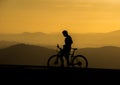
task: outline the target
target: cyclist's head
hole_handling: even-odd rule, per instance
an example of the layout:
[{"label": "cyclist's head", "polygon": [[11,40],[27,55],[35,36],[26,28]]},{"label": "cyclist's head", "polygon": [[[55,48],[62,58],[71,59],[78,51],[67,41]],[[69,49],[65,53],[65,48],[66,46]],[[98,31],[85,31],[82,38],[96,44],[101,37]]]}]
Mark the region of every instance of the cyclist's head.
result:
[{"label": "cyclist's head", "polygon": [[63,30],[62,32],[65,37],[69,35],[68,34],[67,30]]}]

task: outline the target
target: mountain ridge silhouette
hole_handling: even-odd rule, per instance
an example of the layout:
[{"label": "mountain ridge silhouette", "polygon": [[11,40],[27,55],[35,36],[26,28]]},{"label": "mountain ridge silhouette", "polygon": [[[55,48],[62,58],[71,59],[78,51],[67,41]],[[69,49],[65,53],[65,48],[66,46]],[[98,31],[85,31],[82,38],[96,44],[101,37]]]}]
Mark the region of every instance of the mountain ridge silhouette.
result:
[{"label": "mountain ridge silhouette", "polygon": [[0,64],[11,64],[15,65],[13,64],[27,65],[27,64],[30,65],[41,65],[41,63],[45,64],[46,66],[46,60],[49,56],[47,55],[51,55],[56,52],[54,51],[56,50],[54,50],[47,48],[38,46],[25,44],[21,43],[21,44],[14,45],[7,48],[1,49],[0,50],[0,62],[1,60]]},{"label": "mountain ridge silhouette", "polygon": [[[40,46],[31,45],[27,44],[16,44],[18,45],[11,46],[7,48],[1,49],[0,50],[0,64],[4,64],[21,65],[39,65],[46,66],[47,62],[47,59],[51,56],[55,54],[56,54],[56,50]],[[120,47],[108,46],[104,46],[106,47],[94,48],[90,48],[78,49],[76,52],[76,54],[80,54],[85,56],[88,60],[88,67],[91,68],[107,68],[116,69],[120,69],[120,61],[119,63],[120,58],[119,55],[120,57],[119,51],[120,53]]]},{"label": "mountain ridge silhouette", "polygon": [[[116,30],[118,31],[114,31],[106,33],[92,33],[88,34],[90,33],[86,34],[76,33],[71,33],[72,39],[73,37],[74,45],[73,43],[74,47],[77,47],[81,48],[92,47],[96,47],[111,46],[119,46],[120,48],[120,38],[119,40],[120,34],[120,30]],[[63,44],[62,40],[63,42],[63,35],[62,37],[61,33],[53,33],[55,34],[49,33],[50,34],[38,32],[33,33],[25,32],[26,33],[14,34],[7,34],[9,35],[5,34],[0,36],[0,41],[8,41],[12,42],[10,41],[14,42],[13,41],[21,43],[31,44],[36,45],[40,45],[45,47],[46,45],[46,47],[51,46],[53,46],[58,43],[62,45]]]}]

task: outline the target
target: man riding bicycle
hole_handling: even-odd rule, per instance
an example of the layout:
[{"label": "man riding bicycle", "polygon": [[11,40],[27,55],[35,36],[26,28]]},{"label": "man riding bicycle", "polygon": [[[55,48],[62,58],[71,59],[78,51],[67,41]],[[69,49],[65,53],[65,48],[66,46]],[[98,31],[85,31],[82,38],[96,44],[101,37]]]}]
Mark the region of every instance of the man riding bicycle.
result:
[{"label": "man riding bicycle", "polygon": [[67,66],[69,66],[69,55],[71,50],[71,46],[73,42],[73,41],[70,35],[69,35],[67,30],[63,30],[65,31],[62,31],[62,33],[65,38],[65,44],[63,45],[63,49],[61,51],[59,55],[61,62],[61,66],[64,67],[64,63],[63,56],[64,56],[67,62]]}]

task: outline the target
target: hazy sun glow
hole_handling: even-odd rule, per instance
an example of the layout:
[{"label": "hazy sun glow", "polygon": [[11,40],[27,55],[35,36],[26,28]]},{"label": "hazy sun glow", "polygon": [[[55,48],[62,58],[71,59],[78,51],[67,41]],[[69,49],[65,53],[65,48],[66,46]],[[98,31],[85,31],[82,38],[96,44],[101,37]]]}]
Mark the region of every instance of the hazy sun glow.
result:
[{"label": "hazy sun glow", "polygon": [[119,25],[120,19],[120,0],[0,0],[0,33],[11,33],[30,32],[43,32],[47,33],[52,32],[58,32],[64,29],[67,29],[72,32],[82,33],[93,32],[107,32],[111,31],[118,30],[120,29],[120,23]]}]

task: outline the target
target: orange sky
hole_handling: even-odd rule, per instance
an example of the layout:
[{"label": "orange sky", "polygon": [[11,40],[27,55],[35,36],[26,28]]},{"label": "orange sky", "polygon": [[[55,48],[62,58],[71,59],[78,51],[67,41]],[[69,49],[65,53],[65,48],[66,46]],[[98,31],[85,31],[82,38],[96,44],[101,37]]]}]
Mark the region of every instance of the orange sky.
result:
[{"label": "orange sky", "polygon": [[107,32],[111,31],[118,30],[120,29],[120,0],[0,0],[0,33],[12,33],[31,32],[43,32],[47,33],[54,32],[58,32],[64,29],[64,28],[69,30],[71,32],[79,33],[98,32]]}]

